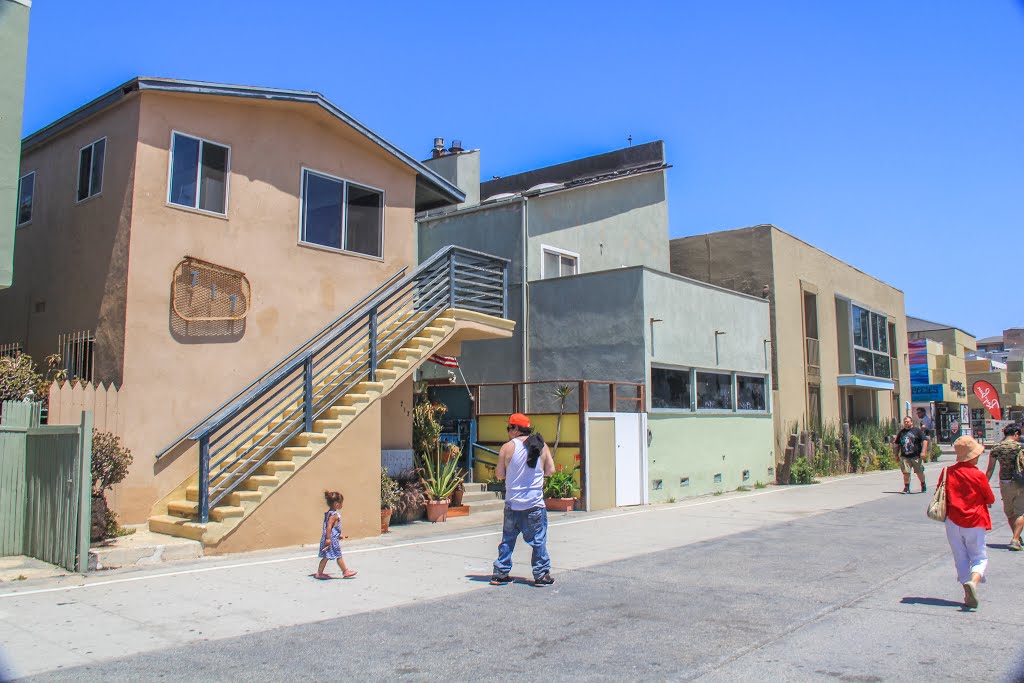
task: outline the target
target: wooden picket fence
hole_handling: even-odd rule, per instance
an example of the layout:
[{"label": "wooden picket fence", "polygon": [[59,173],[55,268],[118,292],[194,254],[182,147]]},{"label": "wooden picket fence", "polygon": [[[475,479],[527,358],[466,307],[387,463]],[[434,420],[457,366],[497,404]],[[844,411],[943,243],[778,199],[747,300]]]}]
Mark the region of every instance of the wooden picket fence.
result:
[{"label": "wooden picket fence", "polygon": [[123,435],[123,425],[119,401],[119,391],[113,384],[107,385],[76,382],[65,382],[60,385],[55,381],[50,387],[47,423],[53,425],[79,424],[82,412],[88,412],[93,415],[95,430],[114,433],[119,436]]}]

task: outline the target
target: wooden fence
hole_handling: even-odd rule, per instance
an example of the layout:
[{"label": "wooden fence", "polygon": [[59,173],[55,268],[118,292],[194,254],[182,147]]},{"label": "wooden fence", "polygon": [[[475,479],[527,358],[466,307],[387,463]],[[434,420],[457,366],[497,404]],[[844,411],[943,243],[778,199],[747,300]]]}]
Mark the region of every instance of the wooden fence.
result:
[{"label": "wooden fence", "polygon": [[26,555],[79,572],[87,571],[91,514],[91,470],[92,418],[90,413],[80,413],[79,425],[69,426],[40,426],[40,403],[5,402],[0,420],[0,555]]},{"label": "wooden fence", "polygon": [[61,385],[54,381],[50,387],[47,423],[51,425],[79,425],[82,412],[90,412],[93,416],[95,428],[99,431],[111,432],[119,436],[123,435],[123,426],[119,404],[119,391],[113,384],[109,385],[74,382],[65,382]]}]

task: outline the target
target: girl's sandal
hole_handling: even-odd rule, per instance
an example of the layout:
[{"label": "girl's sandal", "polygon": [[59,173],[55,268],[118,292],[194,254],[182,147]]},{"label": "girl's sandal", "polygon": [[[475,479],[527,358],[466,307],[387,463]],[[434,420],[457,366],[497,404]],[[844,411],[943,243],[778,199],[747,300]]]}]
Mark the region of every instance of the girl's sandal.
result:
[{"label": "girl's sandal", "polygon": [[314,573],[313,577],[316,579],[320,580],[324,580],[332,578],[328,574],[324,573]]},{"label": "girl's sandal", "polygon": [[357,575],[358,571],[348,570],[350,571],[346,571],[343,575],[342,578],[347,579],[353,578]]}]

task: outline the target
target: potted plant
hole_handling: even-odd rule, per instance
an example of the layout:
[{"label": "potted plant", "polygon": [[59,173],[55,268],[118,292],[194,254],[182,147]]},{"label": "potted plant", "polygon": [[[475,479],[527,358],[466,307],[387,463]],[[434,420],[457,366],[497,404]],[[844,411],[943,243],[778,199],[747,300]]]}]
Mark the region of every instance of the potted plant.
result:
[{"label": "potted plant", "polygon": [[423,486],[416,469],[411,469],[396,475],[395,479],[398,487],[398,495],[391,519],[391,523],[409,523],[423,518],[426,510],[426,499],[424,493]]},{"label": "potted plant", "polygon": [[546,479],[544,489],[545,507],[552,511],[569,511],[574,509],[575,503],[574,491],[577,489],[574,478],[575,469],[567,471],[559,464],[557,471]]},{"label": "potted plant", "polygon": [[400,492],[398,483],[388,475],[386,467],[381,467],[381,533],[387,533],[389,530],[389,526],[392,513],[398,503]]},{"label": "potted plant", "polygon": [[457,486],[453,491],[451,496],[450,507],[461,507],[463,504],[464,488],[463,481],[460,480],[459,484]]},{"label": "potted plant", "polygon": [[457,460],[444,461],[439,447],[435,455],[421,458],[419,474],[423,486],[426,499],[427,519],[432,522],[445,521],[452,494],[462,482],[464,475],[458,467]]}]

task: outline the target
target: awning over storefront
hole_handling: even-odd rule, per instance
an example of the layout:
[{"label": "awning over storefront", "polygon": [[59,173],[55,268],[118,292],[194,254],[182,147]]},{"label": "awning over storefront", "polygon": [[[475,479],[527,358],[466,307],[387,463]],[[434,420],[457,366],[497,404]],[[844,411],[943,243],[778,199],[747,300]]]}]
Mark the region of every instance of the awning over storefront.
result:
[{"label": "awning over storefront", "polygon": [[858,375],[838,375],[838,387],[858,387],[879,390],[885,390],[892,391],[894,388],[894,382],[889,380]]}]

